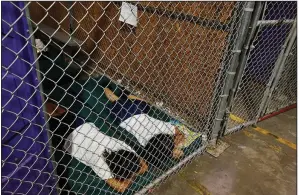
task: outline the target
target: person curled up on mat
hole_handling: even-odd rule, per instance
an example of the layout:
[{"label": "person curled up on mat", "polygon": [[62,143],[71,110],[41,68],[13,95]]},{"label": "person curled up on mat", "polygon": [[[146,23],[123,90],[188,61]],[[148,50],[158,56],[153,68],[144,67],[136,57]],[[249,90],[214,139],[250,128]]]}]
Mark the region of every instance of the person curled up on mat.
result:
[{"label": "person curled up on mat", "polygon": [[116,96],[110,89],[106,88],[104,90],[105,94],[112,104],[108,104],[111,113],[114,117],[119,122],[120,126],[125,129],[129,132],[136,137],[140,144],[144,147],[145,151],[145,155],[142,155],[149,163],[157,167],[162,166],[165,159],[171,157],[177,159],[181,158],[184,154],[181,148],[185,141],[185,137],[183,133],[179,131],[177,127],[168,122],[161,121],[149,116],[148,114],[150,110],[150,105],[143,100],[137,97],[131,95],[125,96],[127,95]]},{"label": "person curled up on mat", "polygon": [[[84,123],[72,131],[66,139],[64,146],[65,150],[82,163],[88,166],[102,179],[111,187],[119,192],[124,192],[133,181],[136,176],[144,173],[147,171],[148,167],[145,161],[139,156],[136,153],[132,148],[122,141],[103,134],[93,123]],[[51,102],[47,102],[46,107],[48,113],[52,116],[59,116],[65,113],[64,109]]]}]

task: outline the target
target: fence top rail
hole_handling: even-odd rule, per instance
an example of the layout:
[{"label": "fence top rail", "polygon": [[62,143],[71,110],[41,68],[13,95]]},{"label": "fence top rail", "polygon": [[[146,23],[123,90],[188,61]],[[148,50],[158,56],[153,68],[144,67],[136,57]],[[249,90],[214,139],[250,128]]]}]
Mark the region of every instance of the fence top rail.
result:
[{"label": "fence top rail", "polygon": [[261,20],[257,22],[257,24],[258,26],[269,25],[286,24],[287,24],[295,22],[295,20],[293,19],[287,19],[285,20]]}]

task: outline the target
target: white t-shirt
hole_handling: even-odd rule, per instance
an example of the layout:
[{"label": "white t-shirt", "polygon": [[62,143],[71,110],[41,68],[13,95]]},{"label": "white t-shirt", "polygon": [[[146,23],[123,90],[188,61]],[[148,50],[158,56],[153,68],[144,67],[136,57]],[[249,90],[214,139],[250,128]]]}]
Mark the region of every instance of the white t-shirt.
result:
[{"label": "white t-shirt", "polygon": [[135,115],[121,122],[120,127],[124,128],[125,129],[137,138],[137,139],[142,146],[145,146],[152,137],[156,135],[161,133],[165,134],[174,135],[175,133],[175,126],[168,122],[161,121],[151,117],[146,114],[138,114],[140,115]]},{"label": "white t-shirt", "polygon": [[92,169],[98,176],[104,180],[106,180],[113,177],[112,173],[107,164],[103,156],[103,152],[106,150],[107,152],[111,151],[115,151],[123,149],[134,152],[131,147],[122,141],[116,139],[108,136],[100,132],[98,128],[92,123],[85,123],[74,130],[68,137],[64,146],[64,147],[70,154],[81,162],[88,166],[92,168]]}]

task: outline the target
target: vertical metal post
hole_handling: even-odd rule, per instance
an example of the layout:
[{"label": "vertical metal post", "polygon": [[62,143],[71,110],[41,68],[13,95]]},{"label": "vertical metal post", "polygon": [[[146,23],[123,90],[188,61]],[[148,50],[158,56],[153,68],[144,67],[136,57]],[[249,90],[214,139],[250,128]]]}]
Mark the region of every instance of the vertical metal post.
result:
[{"label": "vertical metal post", "polygon": [[[273,91],[276,87],[278,82],[285,67],[285,63],[287,59],[287,58],[289,55],[292,47],[296,39],[297,35],[297,30],[295,29],[292,36],[285,53],[284,52],[283,58],[281,62],[281,65],[277,74],[275,77],[274,81],[273,82],[273,86],[271,90],[271,95]],[[295,22],[296,24],[296,21]]]},{"label": "vertical metal post", "polygon": [[264,114],[267,108],[272,95],[272,93],[275,88],[283,70],[286,59],[290,51],[297,34],[296,28],[297,20],[295,20],[289,34],[284,43],[282,47],[282,49],[278,57],[274,68],[266,89],[258,112],[256,117],[256,121],[258,121],[258,118],[263,114]]},{"label": "vertical metal post", "polygon": [[219,107],[220,99],[219,94],[218,96],[219,90],[221,93],[222,87],[222,81],[224,76],[225,78],[225,74],[226,68],[230,65],[226,62],[230,60],[229,59],[231,54],[231,51],[233,47],[235,45],[230,43],[234,43],[234,33],[236,33],[239,24],[238,21],[238,17],[241,12],[243,11],[240,9],[244,7],[243,3],[240,2],[239,1],[233,10],[233,14],[230,22],[230,26],[229,33],[226,40],[226,46],[224,54],[222,57],[220,68],[218,75],[217,81],[215,87],[212,100],[213,103],[210,108],[210,112],[208,117],[209,119],[207,123],[204,128],[206,134],[207,135],[203,136],[203,141],[208,141],[207,139],[210,132],[213,126],[214,120],[214,110],[215,110]]},{"label": "vertical metal post", "polygon": [[232,101],[234,98],[236,94],[239,84],[244,72],[245,67],[248,57],[250,51],[252,46],[251,44],[255,34],[258,26],[258,22],[263,9],[262,2],[256,2],[253,14],[252,15],[252,22],[249,28],[248,36],[245,41],[243,50],[242,51],[240,58],[240,64],[237,68],[236,75],[234,81],[232,92],[233,94],[229,97],[228,104],[228,105],[229,110],[232,104]]},{"label": "vertical metal post", "polygon": [[[232,107],[233,101],[236,96],[241,79],[243,75],[248,57],[251,50],[252,45],[251,45],[257,31],[258,23],[259,19],[262,14],[263,9],[263,5],[262,2],[256,2],[255,5],[254,10],[252,14],[252,18],[251,23],[249,27],[249,31],[244,44],[244,47],[241,53],[240,60],[240,64],[237,68],[236,75],[234,79],[234,85],[233,83],[232,93],[228,98],[227,109],[228,113],[227,114],[229,115],[231,111]],[[226,126],[229,120],[225,120],[223,126],[224,127],[222,130],[221,134],[225,135],[225,134],[229,132],[225,132],[226,130]],[[239,125],[239,126],[233,128],[233,129],[237,129],[243,125]]]},{"label": "vertical metal post", "polygon": [[216,116],[214,125],[212,129],[212,133],[210,143],[210,145],[215,146],[218,138],[219,133],[221,129],[221,125],[226,112],[227,104],[227,100],[230,94],[231,94],[231,90],[233,86],[233,82],[237,67],[238,67],[239,63],[240,54],[242,50],[245,39],[245,36],[247,36],[248,30],[249,25],[251,20],[251,16],[254,9],[255,2],[246,2],[245,7],[243,11],[244,12],[240,27],[239,33],[234,47],[232,51],[233,55],[232,61],[226,73],[226,75],[224,87],[222,94],[220,97],[220,105]]}]

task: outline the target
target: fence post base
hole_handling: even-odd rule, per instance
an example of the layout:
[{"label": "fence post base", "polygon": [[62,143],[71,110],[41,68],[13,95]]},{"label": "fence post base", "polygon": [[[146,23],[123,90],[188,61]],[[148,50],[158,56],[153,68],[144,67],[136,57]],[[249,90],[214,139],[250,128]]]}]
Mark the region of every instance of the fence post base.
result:
[{"label": "fence post base", "polygon": [[211,155],[217,158],[218,157],[230,146],[229,144],[223,141],[218,139],[217,143],[216,141],[214,146],[211,146],[213,145],[207,147],[206,151]]}]

